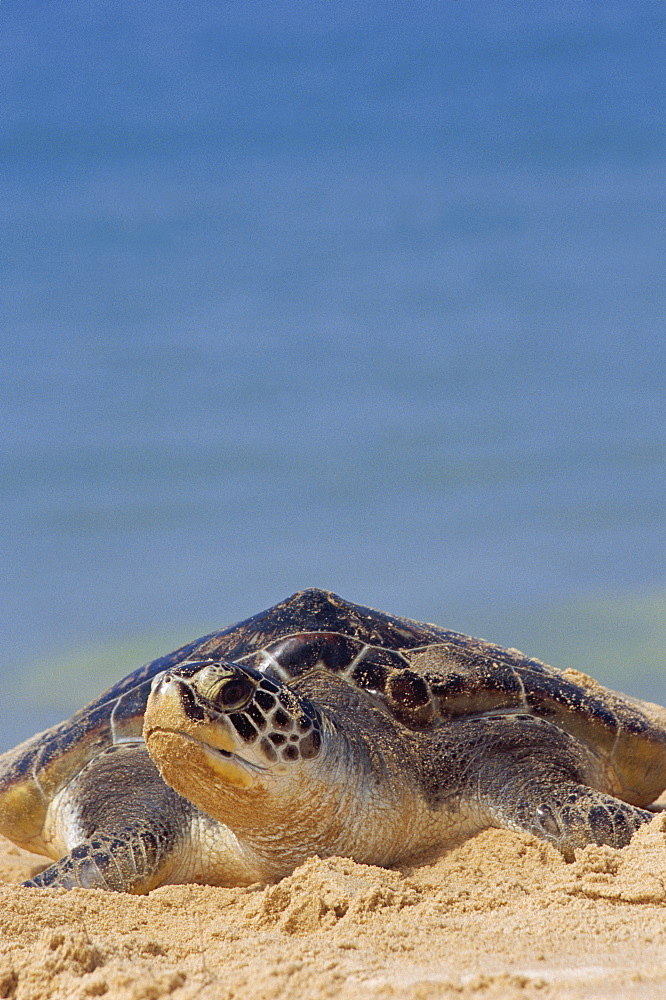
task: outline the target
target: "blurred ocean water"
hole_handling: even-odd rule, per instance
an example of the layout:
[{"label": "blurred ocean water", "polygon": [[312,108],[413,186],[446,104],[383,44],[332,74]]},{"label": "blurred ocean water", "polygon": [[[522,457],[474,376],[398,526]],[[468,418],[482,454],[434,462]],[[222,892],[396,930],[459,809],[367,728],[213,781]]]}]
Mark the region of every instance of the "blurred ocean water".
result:
[{"label": "blurred ocean water", "polygon": [[0,6],[0,79],[3,89],[0,309],[2,344],[0,468],[2,543],[0,674],[11,695],[0,706],[2,747],[58,719],[121,673],[195,635],[256,612],[306,585],[324,586],[363,603],[484,635],[555,662],[575,664],[626,690],[666,700],[664,644],[664,410],[663,153],[659,69],[665,16],[662,4],[572,3],[385,4],[296,2],[141,6],[74,0],[64,8],[31,0]]}]

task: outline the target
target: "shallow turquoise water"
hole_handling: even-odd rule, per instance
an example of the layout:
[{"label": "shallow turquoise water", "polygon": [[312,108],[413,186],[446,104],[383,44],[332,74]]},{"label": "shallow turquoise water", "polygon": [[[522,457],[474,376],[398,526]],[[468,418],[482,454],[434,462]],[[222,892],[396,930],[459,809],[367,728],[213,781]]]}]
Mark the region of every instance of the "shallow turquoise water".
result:
[{"label": "shallow turquoise water", "polygon": [[[160,5],[160,14],[131,4],[70,3],[66,11],[34,2],[1,7],[0,71],[6,88],[0,296],[3,350],[0,488],[2,548],[0,667],[4,679],[27,664],[44,681],[45,701],[19,685],[0,712],[3,746],[60,717],[63,665],[85,648],[119,649],[136,636],[187,637],[258,611],[305,585],[325,586],[362,603],[476,632],[551,659],[548,635],[559,635],[552,652],[588,660],[599,648],[612,676],[626,664],[626,688],[661,697],[661,669],[639,658],[627,664],[626,633],[651,636],[664,584],[664,283],[658,252],[664,197],[658,71],[664,8],[656,4],[446,4],[433,6],[293,3]],[[620,602],[624,611],[603,620],[588,611],[600,601]],[[561,608],[582,608],[561,628]],[[100,673],[113,677],[117,654]],[[584,644],[566,651],[572,633]]]}]

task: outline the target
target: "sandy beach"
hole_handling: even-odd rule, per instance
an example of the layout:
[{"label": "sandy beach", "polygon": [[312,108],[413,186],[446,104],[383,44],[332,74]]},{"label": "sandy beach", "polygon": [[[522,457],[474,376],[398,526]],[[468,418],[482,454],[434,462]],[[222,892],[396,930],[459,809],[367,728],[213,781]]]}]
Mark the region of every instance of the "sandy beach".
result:
[{"label": "sandy beach", "polygon": [[[653,998],[666,994],[666,814],[659,814],[623,850],[590,846],[578,852],[575,862],[567,865],[554,848],[526,835],[490,829],[452,849],[433,864],[400,872],[360,865],[346,859],[312,859],[276,885],[229,890],[195,885],[161,887],[144,898],[92,890],[29,890],[7,883],[0,887],[0,996],[24,1000],[96,997],[148,1000],[164,997],[259,1000],[322,998],[502,998]],[[0,879],[13,884],[43,866],[41,861],[3,840],[0,846]]]}]

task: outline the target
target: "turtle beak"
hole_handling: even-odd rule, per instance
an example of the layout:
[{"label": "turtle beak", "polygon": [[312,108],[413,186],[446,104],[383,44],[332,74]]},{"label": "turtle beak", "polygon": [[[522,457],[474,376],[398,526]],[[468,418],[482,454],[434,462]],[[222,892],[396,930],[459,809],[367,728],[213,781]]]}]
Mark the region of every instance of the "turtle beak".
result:
[{"label": "turtle beak", "polygon": [[190,680],[167,671],[154,680],[146,707],[143,734],[148,750],[166,781],[182,794],[187,795],[187,782],[188,768],[178,764],[178,760],[189,759],[189,766],[211,770],[228,785],[247,788],[254,784],[257,768],[237,755],[239,740],[238,734],[224,713],[210,710],[210,705],[202,703]]},{"label": "turtle beak", "polygon": [[[155,729],[169,730],[191,736],[204,742],[214,749],[232,753],[238,752],[239,737],[237,731],[228,719],[227,712],[232,713],[252,698],[257,683],[248,677],[237,677],[237,670],[224,665],[207,665],[190,677],[183,677],[177,672],[166,671],[153,681],[144,716],[144,740]],[[256,738],[258,734],[253,729],[252,736]]]}]

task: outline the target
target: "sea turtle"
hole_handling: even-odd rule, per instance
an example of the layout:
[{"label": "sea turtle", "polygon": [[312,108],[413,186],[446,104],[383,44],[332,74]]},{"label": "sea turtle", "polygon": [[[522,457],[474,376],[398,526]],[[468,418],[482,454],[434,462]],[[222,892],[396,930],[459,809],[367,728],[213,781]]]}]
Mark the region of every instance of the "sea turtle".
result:
[{"label": "sea turtle", "polygon": [[620,847],[653,815],[645,809],[666,786],[666,710],[607,690],[576,670],[557,670],[517,652],[435,626],[378,612],[310,588],[247,620],[202,638],[135,671],[66,722],[36,736],[0,757],[0,831],[21,846],[59,860],[24,885],[44,887],[96,887],[142,893],[160,884],[198,882],[229,886],[275,881],[311,855],[347,855],[362,863],[393,866],[436,855],[454,840],[490,826],[526,831],[556,845],[567,858],[588,842]]}]

